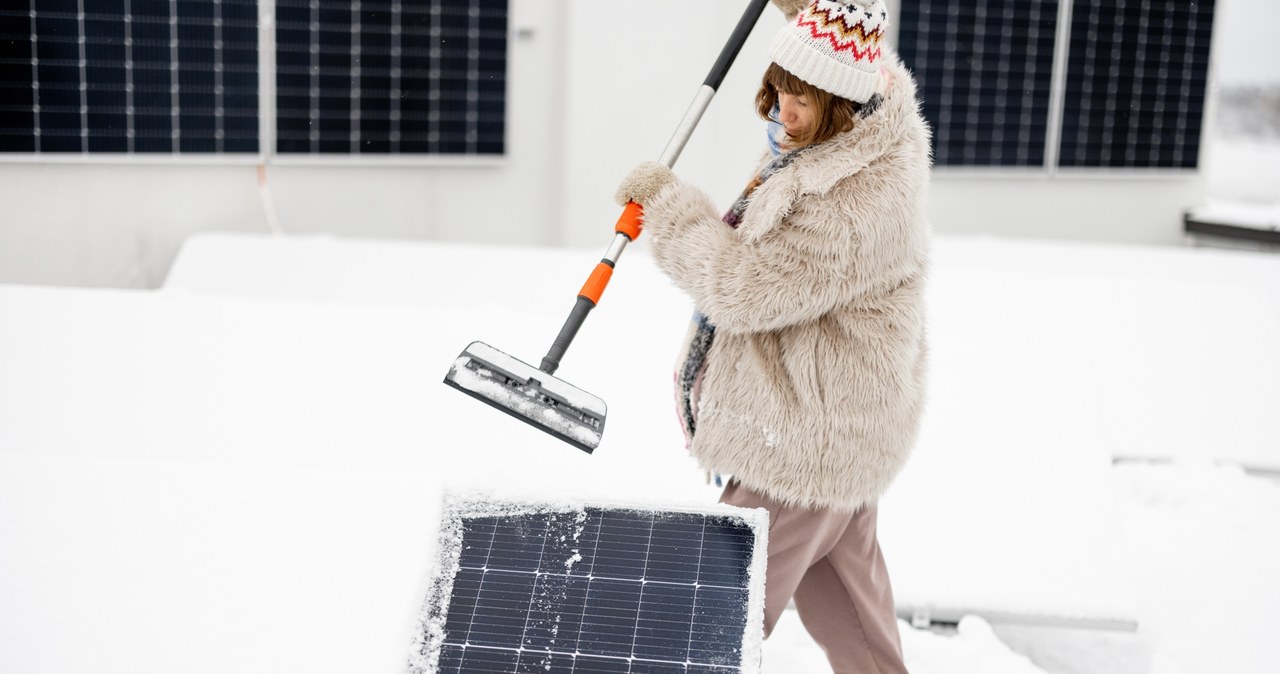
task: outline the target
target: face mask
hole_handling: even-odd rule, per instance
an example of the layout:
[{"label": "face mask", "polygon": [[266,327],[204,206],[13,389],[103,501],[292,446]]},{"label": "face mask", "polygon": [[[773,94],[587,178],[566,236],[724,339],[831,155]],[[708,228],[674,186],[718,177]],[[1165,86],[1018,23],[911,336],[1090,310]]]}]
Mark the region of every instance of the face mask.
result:
[{"label": "face mask", "polygon": [[776,102],[769,115],[770,119],[767,123],[767,137],[769,148],[773,156],[777,156],[781,154],[781,148],[779,142],[779,138],[786,134],[783,125],[776,120],[780,110]]}]

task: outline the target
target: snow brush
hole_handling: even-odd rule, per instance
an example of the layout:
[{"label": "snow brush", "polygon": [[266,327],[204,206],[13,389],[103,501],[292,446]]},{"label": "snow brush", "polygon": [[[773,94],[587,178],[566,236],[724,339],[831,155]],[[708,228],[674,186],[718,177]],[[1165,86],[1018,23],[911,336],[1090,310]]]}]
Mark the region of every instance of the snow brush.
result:
[{"label": "snow brush", "polygon": [[[446,375],[444,383],[589,453],[599,445],[603,433],[607,408],[604,400],[553,376],[568,348],[588,314],[597,304],[626,245],[638,238],[642,230],[642,211],[639,204],[632,202],[626,205],[615,227],[614,241],[582,287],[572,310],[540,366],[536,368],[482,342],[473,342],[462,351]],[[751,0],[659,160],[669,168],[673,166],[769,0]]]}]

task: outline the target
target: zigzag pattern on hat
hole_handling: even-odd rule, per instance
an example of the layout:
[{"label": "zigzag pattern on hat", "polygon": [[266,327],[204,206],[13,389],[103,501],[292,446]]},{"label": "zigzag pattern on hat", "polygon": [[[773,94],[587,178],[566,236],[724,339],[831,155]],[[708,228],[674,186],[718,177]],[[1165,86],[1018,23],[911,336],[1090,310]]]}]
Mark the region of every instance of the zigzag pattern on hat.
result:
[{"label": "zigzag pattern on hat", "polygon": [[[877,60],[882,56],[880,45],[884,34],[885,16],[875,17],[872,12],[864,12],[854,4],[832,3],[817,1],[799,14],[796,23],[796,27],[807,28],[812,38],[828,41],[835,52],[848,51],[858,60]],[[869,30],[863,20],[863,14],[870,20],[881,19]]]},{"label": "zigzag pattern on hat", "polygon": [[883,86],[880,64],[883,54],[892,54],[892,47],[882,43],[890,20],[883,0],[813,0],[797,17],[779,31],[770,50],[770,59],[786,71],[822,90],[858,103],[867,103]]}]

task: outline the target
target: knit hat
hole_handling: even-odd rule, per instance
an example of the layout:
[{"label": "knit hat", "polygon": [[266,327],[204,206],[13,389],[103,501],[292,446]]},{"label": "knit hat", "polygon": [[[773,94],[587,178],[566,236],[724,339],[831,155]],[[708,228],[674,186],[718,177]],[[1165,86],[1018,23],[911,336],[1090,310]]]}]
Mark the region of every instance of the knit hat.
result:
[{"label": "knit hat", "polygon": [[880,88],[881,43],[888,25],[888,13],[883,0],[816,0],[799,12],[796,19],[779,31],[772,45],[770,54],[772,61],[802,80],[834,95],[860,103],[866,103]]}]

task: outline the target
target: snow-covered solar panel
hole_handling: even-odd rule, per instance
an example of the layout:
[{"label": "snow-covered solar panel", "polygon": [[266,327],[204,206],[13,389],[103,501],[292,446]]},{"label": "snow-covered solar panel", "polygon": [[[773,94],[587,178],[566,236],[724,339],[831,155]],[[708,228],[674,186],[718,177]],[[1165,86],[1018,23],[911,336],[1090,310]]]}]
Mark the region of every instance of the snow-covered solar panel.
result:
[{"label": "snow-covered solar panel", "polygon": [[277,152],[288,154],[334,154],[365,155],[446,154],[494,155],[504,153],[508,0],[428,0],[413,2],[394,0],[343,2],[335,0],[276,0]]},{"label": "snow-covered solar panel", "polygon": [[1103,2],[1075,0],[1072,7],[1071,31],[1061,145],[1060,166],[1111,167],[1196,168],[1207,88],[1214,1],[1187,2],[1179,0],[1123,0]]},{"label": "snow-covered solar panel", "polygon": [[412,660],[413,672],[448,674],[488,672],[728,674],[759,671],[763,616],[763,575],[768,513],[720,506],[702,511],[535,503],[514,504],[463,500],[447,504],[441,528],[439,566],[423,611],[421,629]]},{"label": "snow-covered solar panel", "polygon": [[901,3],[898,38],[900,55],[917,80],[922,109],[933,131],[934,161],[939,166],[1041,166],[1044,162],[1052,83],[1058,0],[997,0],[975,3],[928,0]]},{"label": "snow-covered solar panel", "polygon": [[133,154],[176,153],[256,153],[259,148],[258,84],[258,9],[256,0],[211,0],[203,3],[172,0],[45,0],[10,4],[0,9],[0,153],[110,153]]}]

